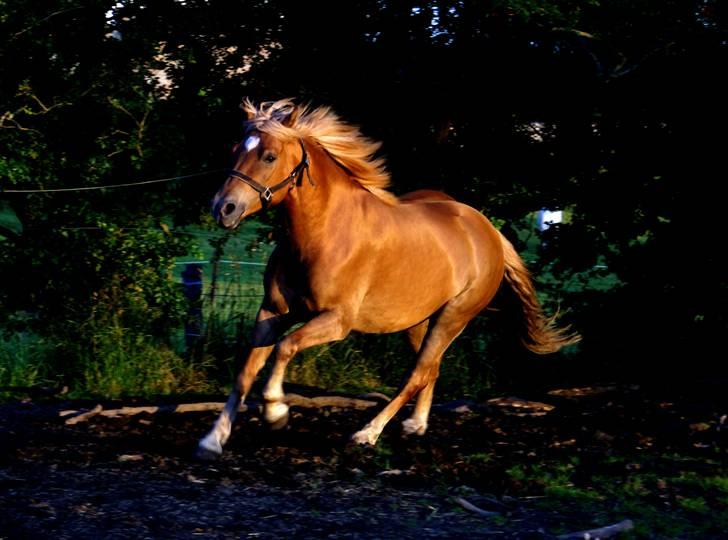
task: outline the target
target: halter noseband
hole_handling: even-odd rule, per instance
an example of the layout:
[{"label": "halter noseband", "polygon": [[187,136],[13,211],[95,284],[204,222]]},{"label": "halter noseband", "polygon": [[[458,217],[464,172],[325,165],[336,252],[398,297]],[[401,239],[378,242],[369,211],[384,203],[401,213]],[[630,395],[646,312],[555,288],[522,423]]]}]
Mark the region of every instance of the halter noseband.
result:
[{"label": "halter noseband", "polygon": [[256,181],[251,177],[233,168],[227,174],[248,185],[259,193],[264,206],[270,203],[274,193],[290,184],[291,186],[300,181],[305,170],[308,176],[309,182],[314,185],[310,175],[308,156],[303,142],[299,138],[299,143],[302,150],[302,156],[301,160],[284,180],[272,186],[265,186]]}]

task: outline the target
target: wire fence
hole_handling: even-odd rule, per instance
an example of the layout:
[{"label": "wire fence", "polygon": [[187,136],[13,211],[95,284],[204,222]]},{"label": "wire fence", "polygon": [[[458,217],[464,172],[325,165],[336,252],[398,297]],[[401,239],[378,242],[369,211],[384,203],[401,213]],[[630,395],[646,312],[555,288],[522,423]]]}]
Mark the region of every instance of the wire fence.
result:
[{"label": "wire fence", "polygon": [[[184,332],[184,337],[188,351],[202,340],[230,341],[239,339],[242,319],[253,319],[263,296],[263,270],[266,264],[262,262],[217,258],[200,260],[185,260],[174,263],[183,271],[173,273],[173,279],[179,283],[187,302],[187,314]],[[221,173],[227,169],[214,169],[181,175],[111,184],[52,188],[36,187],[17,187],[5,188],[0,185],[0,195],[22,195],[85,192],[127,188],[174,182]],[[223,239],[227,233],[222,232],[165,228],[165,232],[202,238],[212,243]],[[67,231],[105,231],[103,227],[92,225],[69,225],[55,228]],[[135,230],[158,231],[158,228],[140,227],[132,225],[118,227],[123,230]]]},{"label": "wire fence", "polygon": [[91,191],[124,188],[161,183],[165,183],[193,178],[220,173],[227,169],[215,169],[188,174],[163,178],[144,180],[114,184],[99,185],[91,186],[80,186],[61,188],[13,188],[7,189],[0,187],[0,193],[7,194],[28,194],[53,193]]},{"label": "wire fence", "polygon": [[246,322],[252,322],[263,297],[263,271],[265,263],[227,259],[178,261],[175,265],[183,267],[180,280],[184,295],[187,300],[187,314],[184,332],[185,348],[189,351],[239,342]]}]

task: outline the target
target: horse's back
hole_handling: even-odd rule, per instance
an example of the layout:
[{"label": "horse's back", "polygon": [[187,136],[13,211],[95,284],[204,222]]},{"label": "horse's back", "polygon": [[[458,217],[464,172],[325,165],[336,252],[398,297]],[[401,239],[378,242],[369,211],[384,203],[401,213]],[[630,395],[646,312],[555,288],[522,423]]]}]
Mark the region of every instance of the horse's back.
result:
[{"label": "horse's back", "polygon": [[[408,194],[400,198],[402,204],[387,208],[389,225],[376,241],[377,248],[371,259],[371,281],[361,313],[368,322],[382,322],[388,319],[386,313],[391,311],[394,317],[409,311],[413,318],[408,324],[418,322],[457,297],[463,302],[464,310],[478,311],[488,303],[497,290],[503,275],[504,255],[499,233],[481,213],[469,206],[458,202],[441,192],[421,191]],[[366,323],[361,330],[368,331]]]},{"label": "horse's back", "polygon": [[427,189],[423,189],[401,195],[398,199],[401,203],[434,202],[455,201],[455,199],[441,191]]}]

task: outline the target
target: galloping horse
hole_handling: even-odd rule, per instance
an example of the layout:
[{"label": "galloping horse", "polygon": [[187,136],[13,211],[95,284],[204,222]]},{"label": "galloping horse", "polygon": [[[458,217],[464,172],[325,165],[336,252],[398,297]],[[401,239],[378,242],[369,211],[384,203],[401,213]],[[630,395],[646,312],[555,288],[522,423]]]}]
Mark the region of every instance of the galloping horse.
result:
[{"label": "galloping horse", "polygon": [[[248,115],[244,139],[234,150],[234,167],[213,201],[212,214],[225,228],[235,228],[246,217],[266,208],[282,205],[287,219],[288,236],[274,249],[265,272],[265,295],[258,313],[248,353],[231,395],[212,430],[200,441],[197,454],[203,459],[220,456],[239,406],[271,352],[275,363],[263,394],[265,419],[273,424],[286,421],[288,413],[282,385],[287,364],[299,350],[345,338],[352,331],[378,334],[405,331],[417,355],[415,367],[397,394],[372,421],[351,437],[355,443],[374,445],[388,421],[414,396],[418,396],[412,416],[403,422],[404,434],[425,434],[434,387],[443,353],[471,320],[490,303],[503,281],[520,297],[525,324],[524,345],[536,353],[550,353],[578,341],[579,337],[555,326],[554,319],[543,315],[527,270],[511,244],[480,212],[437,191],[419,191],[398,198],[385,189],[390,182],[383,160],[372,157],[380,145],[368,139],[325,107],[312,110],[286,99],[257,106],[246,100],[242,106]],[[284,333],[297,323],[304,324],[291,333]]]}]

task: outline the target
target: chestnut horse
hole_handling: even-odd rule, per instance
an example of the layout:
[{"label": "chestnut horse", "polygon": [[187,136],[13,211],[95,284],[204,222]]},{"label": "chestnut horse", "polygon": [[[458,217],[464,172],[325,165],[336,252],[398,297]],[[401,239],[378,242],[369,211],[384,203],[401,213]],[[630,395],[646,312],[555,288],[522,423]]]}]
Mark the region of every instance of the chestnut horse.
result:
[{"label": "chestnut horse", "polygon": [[[288,414],[282,385],[287,364],[299,350],[345,338],[350,332],[385,333],[405,331],[417,355],[415,367],[397,394],[370,423],[351,437],[355,443],[374,445],[388,421],[414,396],[418,396],[412,415],[402,423],[404,434],[424,434],[442,355],[467,324],[491,301],[504,280],[520,299],[525,323],[524,345],[536,353],[552,353],[580,338],[554,326],[554,318],[544,317],[527,270],[513,247],[480,212],[439,192],[420,191],[397,198],[385,189],[390,181],[382,160],[372,157],[379,146],[325,107],[312,110],[285,100],[255,106],[247,100],[242,106],[248,115],[243,141],[235,148],[234,167],[213,201],[212,213],[224,228],[236,228],[244,218],[266,208],[281,205],[287,219],[288,235],[272,252],[265,274],[265,293],[252,334],[250,348],[227,404],[212,429],[198,444],[198,457],[211,459],[220,455],[238,408],[268,357],[273,353],[274,366],[264,391],[264,417],[269,423],[284,423]],[[304,324],[286,335],[286,331],[299,322]]]}]

